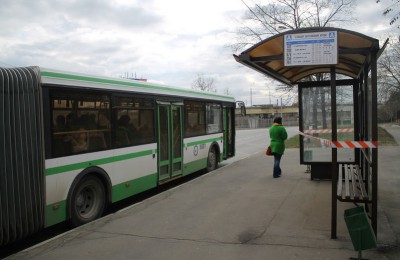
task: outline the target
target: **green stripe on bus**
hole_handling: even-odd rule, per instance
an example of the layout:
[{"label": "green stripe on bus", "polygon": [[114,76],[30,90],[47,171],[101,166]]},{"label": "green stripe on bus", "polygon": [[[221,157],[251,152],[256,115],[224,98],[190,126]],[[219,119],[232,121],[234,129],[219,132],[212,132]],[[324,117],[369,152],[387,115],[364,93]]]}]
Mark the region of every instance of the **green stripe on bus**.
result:
[{"label": "green stripe on bus", "polygon": [[184,165],[184,170],[183,175],[185,175],[190,174],[203,169],[207,167],[207,158],[203,158],[198,160],[190,162]]},{"label": "green stripe on bus", "polygon": [[45,227],[48,227],[62,222],[66,220],[66,211],[67,213],[66,204],[67,206],[66,200],[64,200],[46,206],[45,221]]},{"label": "green stripe on bus", "polygon": [[130,159],[136,158],[153,154],[153,150],[146,150],[148,151],[144,151],[133,153],[116,156],[105,158],[89,161],[60,166],[58,167],[49,168],[45,170],[46,176],[57,174],[70,171],[82,169],[86,168],[90,166],[95,166],[107,164]]},{"label": "green stripe on bus", "polygon": [[128,181],[113,186],[112,191],[112,200],[113,204],[115,202],[137,194],[155,187],[157,186],[157,181],[158,177],[157,173],[154,173],[149,175]]},{"label": "green stripe on bus", "polygon": [[228,101],[234,101],[234,98],[211,93],[207,92],[201,92],[201,93],[189,90],[182,89],[178,89],[167,87],[141,84],[134,82],[127,82],[115,80],[98,78],[94,77],[74,75],[61,73],[49,72],[45,71],[41,71],[41,76],[46,77],[68,79],[84,81],[107,84],[112,84],[126,86],[131,86],[145,88],[150,89],[163,90],[167,90],[172,92],[190,94],[202,95],[206,96],[222,98]]},{"label": "green stripe on bus", "polygon": [[216,138],[214,138],[202,140],[188,143],[187,144],[188,147],[197,145],[206,143],[210,143],[216,141],[220,141],[223,139],[220,137]]}]

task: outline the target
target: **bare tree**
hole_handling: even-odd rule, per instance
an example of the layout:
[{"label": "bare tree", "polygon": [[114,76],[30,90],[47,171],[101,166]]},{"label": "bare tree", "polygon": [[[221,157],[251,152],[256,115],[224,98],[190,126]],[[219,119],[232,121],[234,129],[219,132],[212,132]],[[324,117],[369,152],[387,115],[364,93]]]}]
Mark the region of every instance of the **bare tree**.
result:
[{"label": "bare tree", "polygon": [[229,87],[225,87],[227,88],[224,88],[223,93],[224,94],[228,96],[233,96],[232,92],[230,91]]},{"label": "bare tree", "polygon": [[399,113],[400,109],[400,43],[397,42],[384,52],[378,61],[379,71],[378,77],[379,95],[380,103],[384,104],[379,110],[385,111],[390,117],[390,121],[397,117],[397,113]]},{"label": "bare tree", "polygon": [[378,80],[378,84],[380,87],[380,97],[383,102],[389,99],[391,95],[395,93],[400,92],[400,43],[395,43],[384,52],[378,61],[379,71]]},{"label": "bare tree", "polygon": [[[384,16],[389,16],[390,20],[389,24],[392,25],[399,19],[400,15],[400,0],[392,0],[390,1],[391,3],[389,4],[387,3],[383,13]],[[383,2],[380,0],[376,0],[376,3]],[[398,28],[400,27],[399,25]]]},{"label": "bare tree", "polygon": [[247,11],[241,24],[236,31],[236,42],[231,45],[235,52],[246,48],[268,37],[279,33],[284,29],[296,29],[304,27],[318,27],[337,26],[342,23],[355,21],[352,10],[355,0],[280,0],[264,1],[264,3],[255,3],[249,4],[248,1],[242,0],[243,4],[247,7]]},{"label": "bare tree", "polygon": [[203,74],[198,74],[196,79],[192,82],[192,89],[208,92],[217,92],[217,90],[215,86],[214,87],[215,79],[212,77],[208,77]]},{"label": "bare tree", "polygon": [[[255,3],[249,4],[248,1],[242,0],[243,4],[247,7],[247,12],[240,26],[236,32],[236,42],[232,45],[232,49],[237,52],[250,46],[268,37],[279,33],[283,30],[288,29],[292,30],[304,27],[319,27],[338,26],[342,23],[356,21],[352,14],[353,7],[356,0],[279,0],[265,1],[264,4],[260,3]],[[313,99],[313,112],[316,113],[317,109],[318,100],[320,100],[323,111],[323,127],[326,127],[325,92],[318,89],[314,88],[315,93],[312,95]],[[318,74],[309,77],[305,80],[311,81],[327,79],[325,74]],[[285,85],[278,88],[281,91],[294,93],[296,89]],[[314,122],[314,126],[318,125]],[[315,115],[314,120],[317,120]]]},{"label": "bare tree", "polygon": [[390,97],[384,104],[379,107],[378,114],[378,119],[383,122],[392,122],[400,118],[400,92],[395,92],[397,93],[393,93]]}]

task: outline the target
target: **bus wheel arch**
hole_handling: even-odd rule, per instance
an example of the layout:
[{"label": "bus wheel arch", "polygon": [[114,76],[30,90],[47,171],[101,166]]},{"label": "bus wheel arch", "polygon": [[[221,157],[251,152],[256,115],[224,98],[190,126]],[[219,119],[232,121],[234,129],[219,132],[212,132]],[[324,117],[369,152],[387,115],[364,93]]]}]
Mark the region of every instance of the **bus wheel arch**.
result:
[{"label": "bus wheel arch", "polygon": [[215,170],[218,166],[218,164],[220,156],[220,152],[219,145],[215,142],[213,142],[210,146],[207,159],[207,169],[206,167],[207,172],[209,172]]},{"label": "bus wheel arch", "polygon": [[81,172],[75,179],[72,184],[69,191],[67,201],[67,219],[70,225],[74,227],[82,225],[92,221],[102,216],[106,208],[111,201],[111,182],[106,172],[102,169],[98,167],[89,167]]}]

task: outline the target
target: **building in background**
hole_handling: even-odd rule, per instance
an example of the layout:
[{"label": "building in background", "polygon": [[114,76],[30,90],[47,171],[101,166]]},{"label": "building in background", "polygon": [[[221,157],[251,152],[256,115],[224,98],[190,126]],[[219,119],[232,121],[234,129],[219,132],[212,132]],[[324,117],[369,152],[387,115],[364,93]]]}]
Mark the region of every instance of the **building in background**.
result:
[{"label": "building in background", "polygon": [[[259,128],[270,127],[273,123],[273,118],[276,116],[282,116],[284,125],[289,126],[297,126],[299,123],[299,111],[298,104],[296,103],[290,106],[279,106],[271,104],[263,105],[257,105],[246,108],[246,116],[241,116],[240,109],[236,109],[235,113],[236,117],[236,126],[239,128]],[[338,104],[337,107],[338,125],[354,125],[354,113],[352,104]],[[327,115],[326,121],[331,122],[330,104],[327,104],[328,109],[325,114]],[[312,126],[313,129],[322,129],[322,120],[318,120],[316,126]],[[320,108],[317,108],[317,118],[321,119],[323,114]]]}]

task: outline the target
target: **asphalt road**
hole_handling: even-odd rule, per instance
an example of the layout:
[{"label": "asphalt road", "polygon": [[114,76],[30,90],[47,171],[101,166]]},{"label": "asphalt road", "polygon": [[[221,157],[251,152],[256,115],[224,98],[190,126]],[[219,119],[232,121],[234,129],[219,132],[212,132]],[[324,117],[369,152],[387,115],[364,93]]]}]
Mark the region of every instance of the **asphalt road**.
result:
[{"label": "asphalt road", "polygon": [[[226,165],[239,160],[246,158],[259,152],[266,149],[269,144],[269,128],[264,128],[260,129],[254,129],[236,130],[236,153],[235,157],[228,160],[220,165]],[[294,127],[286,127],[288,134],[288,138],[292,137],[298,133],[298,126]]]}]

